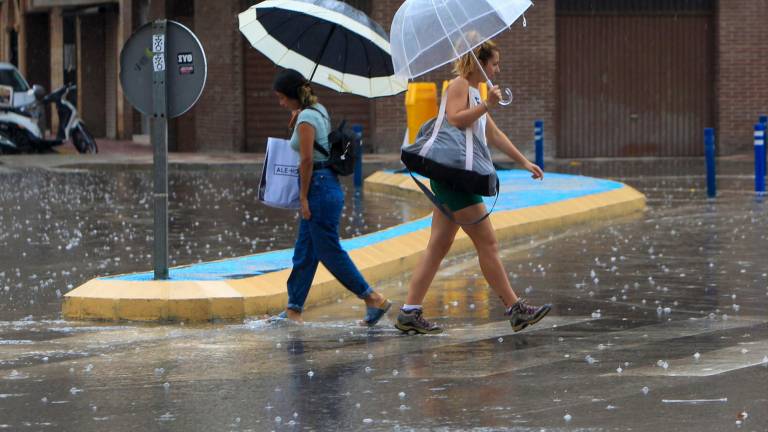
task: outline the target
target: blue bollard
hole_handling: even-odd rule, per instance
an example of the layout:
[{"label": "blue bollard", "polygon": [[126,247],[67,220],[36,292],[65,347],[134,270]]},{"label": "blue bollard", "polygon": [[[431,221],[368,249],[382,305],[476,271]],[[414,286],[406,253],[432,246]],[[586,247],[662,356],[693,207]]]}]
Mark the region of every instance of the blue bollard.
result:
[{"label": "blue bollard", "polygon": [[716,182],[715,159],[715,137],[713,128],[705,128],[705,151],[707,175],[707,196],[710,198],[716,198]]},{"label": "blue bollard", "polygon": [[363,167],[362,163],[363,143],[363,129],[362,125],[357,124],[352,127],[356,137],[355,144],[355,161],[354,180],[354,184],[355,188],[361,188],[363,184]]},{"label": "blue bollard", "polygon": [[755,191],[759,194],[765,194],[766,155],[765,144],[766,125],[762,123],[757,123],[754,127],[754,143],[755,165]]},{"label": "blue bollard", "polygon": [[535,162],[543,171],[544,167],[544,124],[542,120],[536,120],[535,123]]},{"label": "blue bollard", "polygon": [[[758,122],[763,124],[765,126],[765,130],[767,131],[768,134],[768,115],[760,115],[759,118]],[[768,164],[768,159],[766,159],[766,164]],[[766,153],[768,157],[768,152],[766,152]]]}]

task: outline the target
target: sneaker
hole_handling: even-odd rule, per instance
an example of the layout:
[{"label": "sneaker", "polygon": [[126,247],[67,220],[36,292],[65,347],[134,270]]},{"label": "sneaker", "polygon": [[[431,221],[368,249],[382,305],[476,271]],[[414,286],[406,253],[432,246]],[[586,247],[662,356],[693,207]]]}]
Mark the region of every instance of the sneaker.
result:
[{"label": "sneaker", "polygon": [[421,309],[417,309],[409,311],[405,311],[401,309],[394,327],[403,332],[411,334],[435,334],[440,333],[444,330],[435,324],[429,322],[423,318]]},{"label": "sneaker", "polygon": [[288,320],[287,313],[286,311],[281,311],[278,315],[274,315],[266,318],[266,323],[275,326],[282,325],[286,324]]},{"label": "sneaker", "polygon": [[535,324],[547,315],[551,309],[551,304],[545,304],[539,307],[529,305],[525,299],[519,299],[510,309],[505,315],[507,315],[514,332],[520,331],[531,325]]},{"label": "sneaker", "polygon": [[266,323],[274,327],[297,326],[303,325],[303,322],[293,320],[288,318],[286,311],[283,311],[277,315],[271,316],[266,319]]}]

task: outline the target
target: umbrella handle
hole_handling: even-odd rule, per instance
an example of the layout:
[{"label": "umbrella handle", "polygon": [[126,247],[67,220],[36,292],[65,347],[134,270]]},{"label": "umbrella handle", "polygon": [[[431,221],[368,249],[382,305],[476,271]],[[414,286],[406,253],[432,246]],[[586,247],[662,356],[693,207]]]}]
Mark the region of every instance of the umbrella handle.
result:
[{"label": "umbrella handle", "polygon": [[[512,103],[514,98],[511,89],[505,87],[503,91],[504,97],[499,101],[499,105],[504,106],[508,106]],[[493,88],[494,84],[489,80],[487,80],[487,84],[489,89]]]},{"label": "umbrella handle", "polygon": [[509,88],[505,88],[504,91],[505,96],[502,100],[498,101],[501,106],[508,106],[512,103],[514,98],[512,92]]}]

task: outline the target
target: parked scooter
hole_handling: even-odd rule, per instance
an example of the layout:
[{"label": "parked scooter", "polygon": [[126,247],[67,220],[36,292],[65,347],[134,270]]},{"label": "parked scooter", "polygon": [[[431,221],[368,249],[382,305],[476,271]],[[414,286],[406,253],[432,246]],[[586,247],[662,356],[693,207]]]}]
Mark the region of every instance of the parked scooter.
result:
[{"label": "parked scooter", "polygon": [[41,87],[36,87],[35,95],[45,105],[51,103],[55,105],[59,120],[59,129],[55,139],[45,139],[44,134],[31,114],[31,110],[26,107],[0,107],[0,153],[35,153],[46,152],[70,140],[79,153],[98,153],[98,148],[96,142],[78,115],[76,108],[66,99],[70,92],[76,90],[76,85],[66,85],[43,97],[44,91]]}]

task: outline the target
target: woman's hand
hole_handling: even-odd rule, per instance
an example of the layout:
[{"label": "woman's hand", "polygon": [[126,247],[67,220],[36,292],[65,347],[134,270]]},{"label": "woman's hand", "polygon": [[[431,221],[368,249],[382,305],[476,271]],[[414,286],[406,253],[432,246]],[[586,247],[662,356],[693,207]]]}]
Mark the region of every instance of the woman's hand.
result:
[{"label": "woman's hand", "polygon": [[303,198],[300,200],[301,206],[301,210],[302,218],[306,220],[310,220],[311,218],[311,212],[309,207],[309,203],[307,198]]},{"label": "woman's hand", "polygon": [[488,89],[488,91],[486,103],[488,108],[494,107],[499,104],[502,98],[501,90],[499,86],[494,86]]},{"label": "woman's hand", "polygon": [[288,127],[289,129],[293,129],[295,126],[298,116],[301,111],[299,110],[293,110],[290,118]]},{"label": "woman's hand", "polygon": [[544,175],[543,171],[540,167],[535,164],[534,164],[529,161],[525,164],[525,169],[532,173],[532,178],[534,179],[543,180]]},{"label": "woman's hand", "polygon": [[301,204],[301,210],[302,218],[305,220],[310,220],[311,218],[311,212],[309,207],[309,203],[307,198],[303,198],[300,200]]}]

